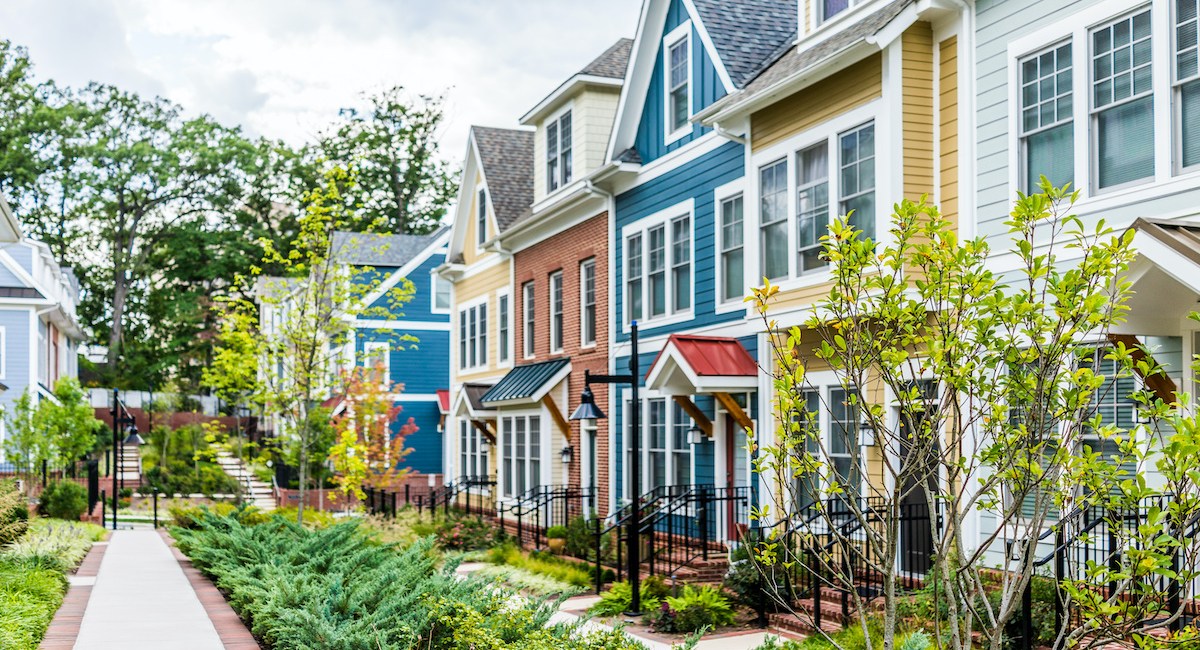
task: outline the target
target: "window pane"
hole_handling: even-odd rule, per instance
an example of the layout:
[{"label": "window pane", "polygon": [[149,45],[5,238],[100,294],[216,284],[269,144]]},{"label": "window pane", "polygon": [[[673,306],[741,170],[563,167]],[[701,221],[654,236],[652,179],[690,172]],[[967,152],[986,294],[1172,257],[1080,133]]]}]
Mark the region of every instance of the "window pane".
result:
[{"label": "window pane", "polygon": [[672,222],[672,271],[673,311],[687,310],[691,305],[691,240],[690,217],[678,218]]},{"label": "window pane", "polygon": [[1182,166],[1187,167],[1200,163],[1200,81],[1192,81],[1182,86],[1180,94],[1181,114],[1181,124]]},{"label": "window pane", "polygon": [[628,237],[626,246],[627,258],[627,285],[628,289],[627,321],[642,318],[643,309],[642,290],[642,239],[640,234]]},{"label": "window pane", "polygon": [[787,163],[785,159],[762,168],[760,172],[760,214],[762,225],[762,274],[768,278],[773,279],[786,276],[788,272],[788,248],[786,218],[786,204],[787,182],[786,177]]},{"label": "window pane", "polygon": [[509,356],[509,297],[505,295],[498,296],[499,320],[498,334],[499,338],[498,344],[499,346],[499,360],[503,362],[507,361]]},{"label": "window pane", "polygon": [[564,186],[572,180],[572,119],[571,112],[567,111],[559,120],[561,181]]},{"label": "window pane", "polygon": [[1154,172],[1153,110],[1152,97],[1148,96],[1141,99],[1114,107],[1097,114],[1098,166],[1098,183],[1101,188],[1110,187],[1152,176]]},{"label": "window pane", "polygon": [[722,253],[721,259],[722,287],[721,300],[731,300],[742,296],[744,285],[743,268],[743,200],[740,195],[721,202],[721,213]]},{"label": "window pane", "polygon": [[551,325],[551,348],[554,350],[561,350],[563,343],[563,312],[562,289],[562,277],[561,272],[551,276],[550,281]]},{"label": "window pane", "polygon": [[819,239],[826,234],[829,217],[828,204],[828,143],[821,143],[798,153],[797,188],[797,231],[798,269],[799,273],[825,266],[826,262],[821,259],[822,246]]},{"label": "window pane", "polygon": [[529,444],[529,484],[532,489],[540,486],[541,449],[540,417],[536,416],[530,416],[528,422]]},{"label": "window pane", "polygon": [[660,225],[649,231],[648,252],[648,267],[650,290],[650,317],[658,316],[666,313],[666,282],[665,267],[666,261],[665,226]]},{"label": "window pane", "polygon": [[1094,31],[1093,72],[1093,109],[1100,109],[1110,104],[1128,99],[1150,91],[1149,85],[1151,60],[1151,36],[1149,26],[1149,10],[1124,18]]},{"label": "window pane", "polygon": [[842,215],[850,215],[849,223],[862,232],[862,237],[873,239],[875,228],[875,207],[874,128],[871,124],[840,136],[842,197],[840,211]]},{"label": "window pane", "polygon": [[480,364],[485,366],[488,362],[487,335],[487,304],[482,304],[478,306],[479,312],[479,336],[478,340]]},{"label": "window pane", "polygon": [[822,0],[822,20],[826,20],[834,16],[848,8],[851,0]]},{"label": "window pane", "polygon": [[671,130],[677,130],[686,126],[689,117],[688,102],[689,71],[688,54],[688,42],[685,38],[669,47],[669,69],[668,74],[669,104],[669,111]]},{"label": "window pane", "polygon": [[587,345],[595,342],[596,314],[595,283],[595,262],[586,262],[581,266],[582,318],[582,325],[581,340],[582,344]]},{"label": "window pane", "polygon": [[1045,175],[1057,188],[1073,180],[1074,149],[1073,144],[1073,125],[1069,122],[1062,125],[1039,132],[1026,138],[1027,173],[1026,184],[1026,192],[1031,193],[1038,191],[1041,175]]},{"label": "window pane", "polygon": [[672,433],[671,438],[673,473],[672,480],[674,485],[688,485],[692,484],[691,473],[691,465],[692,447],[689,441],[689,436],[688,432],[692,425],[692,421],[683,409],[677,403],[672,403]]},{"label": "window pane", "polygon": [[649,465],[649,487],[656,487],[669,484],[666,470],[667,430],[665,400],[661,399],[648,400]]}]

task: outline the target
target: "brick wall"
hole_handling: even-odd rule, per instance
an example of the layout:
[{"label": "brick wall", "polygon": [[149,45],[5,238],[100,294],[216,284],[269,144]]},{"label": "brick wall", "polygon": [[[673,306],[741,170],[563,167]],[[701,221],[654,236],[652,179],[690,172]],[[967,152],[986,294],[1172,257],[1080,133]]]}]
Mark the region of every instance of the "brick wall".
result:
[{"label": "brick wall", "polygon": [[[565,356],[571,358],[572,372],[567,381],[569,401],[563,415],[568,418],[578,405],[583,386],[584,370],[602,374],[608,373],[608,285],[608,214],[603,212],[574,227],[514,254],[514,361],[518,365]],[[596,341],[594,347],[581,348],[581,305],[580,264],[589,258],[595,261]],[[561,269],[563,277],[563,351],[552,354],[550,350],[550,321],[549,276]],[[607,514],[609,457],[608,442],[608,419],[598,422],[596,445],[596,483],[601,514]],[[524,285],[532,280],[535,284],[535,355],[531,358],[525,355]],[[570,421],[570,444],[574,449],[574,458],[569,468],[569,481],[572,486],[580,486],[580,470],[583,458],[579,421]],[[609,409],[606,387],[598,386],[594,390],[596,404],[608,415]],[[552,445],[551,462],[557,466],[560,446]]]}]

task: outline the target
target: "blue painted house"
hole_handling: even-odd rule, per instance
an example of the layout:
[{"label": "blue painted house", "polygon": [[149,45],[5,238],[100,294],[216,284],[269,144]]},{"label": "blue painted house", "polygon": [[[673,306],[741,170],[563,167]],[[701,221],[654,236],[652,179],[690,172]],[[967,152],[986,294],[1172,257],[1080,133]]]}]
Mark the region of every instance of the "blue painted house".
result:
[{"label": "blue painted house", "polygon": [[[444,262],[449,238],[449,228],[443,228],[429,235],[373,235],[339,232],[334,243],[345,263],[369,268],[363,274],[372,278],[373,289],[363,300],[372,307],[368,313],[356,319],[352,347],[354,363],[361,366],[383,365],[397,393],[396,401],[402,410],[392,428],[397,432],[411,417],[418,430],[406,438],[405,446],[412,449],[401,464],[422,475],[443,475],[443,408],[439,396],[449,385],[450,284],[432,271]],[[412,299],[397,306],[388,291],[406,280],[412,283]]]},{"label": "blue painted house", "polygon": [[647,496],[688,491],[681,486],[704,485],[721,498],[737,498],[718,511],[720,537],[733,540],[737,523],[746,524],[745,509],[753,483],[744,443],[757,403],[756,328],[748,322],[742,299],[755,274],[744,272],[742,213],[748,122],[702,126],[695,116],[718,100],[742,88],[791,44],[796,36],[797,4],[790,0],[746,0],[719,3],[713,0],[646,0],[642,11],[609,147],[610,161],[618,170],[611,181],[615,209],[611,243],[612,371],[623,372],[629,367],[631,322],[639,323],[639,378],[643,383],[641,411],[641,476],[637,488],[630,482],[629,416],[633,407],[627,387],[612,388],[610,493],[614,508],[629,502],[634,492]]}]

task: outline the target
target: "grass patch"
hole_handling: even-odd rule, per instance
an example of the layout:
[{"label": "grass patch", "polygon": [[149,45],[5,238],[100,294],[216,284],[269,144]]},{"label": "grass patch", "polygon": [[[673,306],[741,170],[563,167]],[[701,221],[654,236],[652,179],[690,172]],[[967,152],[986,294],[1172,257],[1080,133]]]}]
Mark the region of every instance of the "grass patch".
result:
[{"label": "grass patch", "polygon": [[585,588],[561,581],[542,574],[535,573],[513,566],[488,564],[471,575],[481,578],[493,580],[500,582],[509,587],[537,597],[558,596],[568,598],[583,592]]},{"label": "grass patch", "polygon": [[397,511],[395,516],[368,515],[362,518],[364,531],[369,535],[380,542],[407,546],[422,538],[434,535],[438,529],[435,522],[423,520],[417,510],[410,507],[406,507]]},{"label": "grass patch", "polygon": [[492,548],[487,552],[486,561],[493,564],[510,566],[524,571],[528,573],[541,575],[562,583],[582,588],[588,587],[592,582],[592,575],[576,563],[543,553],[527,554],[510,542]]}]

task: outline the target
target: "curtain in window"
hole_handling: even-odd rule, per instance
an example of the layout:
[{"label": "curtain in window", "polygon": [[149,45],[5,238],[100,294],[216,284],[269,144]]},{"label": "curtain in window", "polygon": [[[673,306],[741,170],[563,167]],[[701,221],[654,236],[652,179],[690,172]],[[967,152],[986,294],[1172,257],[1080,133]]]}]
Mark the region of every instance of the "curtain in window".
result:
[{"label": "curtain in window", "polygon": [[1097,183],[1100,188],[1112,187],[1152,176],[1154,171],[1153,101],[1151,83],[1151,39],[1150,14],[1149,10],[1117,21],[1093,31],[1093,106],[1098,144]]},{"label": "curtain in window", "polygon": [[822,246],[819,239],[827,233],[829,196],[828,187],[828,144],[822,143],[801,151],[798,155],[797,186],[797,218],[798,272],[802,273],[806,271],[825,266],[826,262],[821,259]]}]

